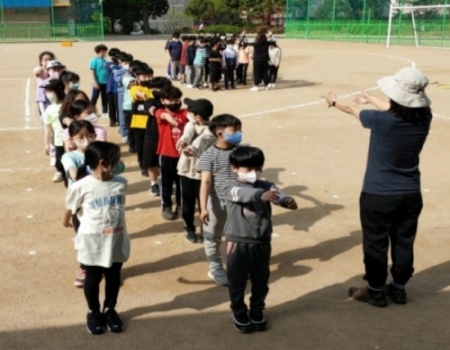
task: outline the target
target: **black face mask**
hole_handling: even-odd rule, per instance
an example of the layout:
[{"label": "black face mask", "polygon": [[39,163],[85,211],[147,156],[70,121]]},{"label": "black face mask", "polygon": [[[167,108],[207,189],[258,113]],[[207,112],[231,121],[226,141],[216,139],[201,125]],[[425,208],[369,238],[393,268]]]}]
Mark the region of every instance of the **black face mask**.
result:
[{"label": "black face mask", "polygon": [[153,90],[152,93],[152,94],[155,100],[156,99],[160,99],[161,97],[161,92],[157,90]]},{"label": "black face mask", "polygon": [[149,85],[151,85],[151,81],[144,81],[140,82],[140,85],[148,88],[152,87]]},{"label": "black face mask", "polygon": [[175,112],[181,109],[182,104],[181,102],[179,103],[169,104],[165,104],[165,107],[172,112]]}]

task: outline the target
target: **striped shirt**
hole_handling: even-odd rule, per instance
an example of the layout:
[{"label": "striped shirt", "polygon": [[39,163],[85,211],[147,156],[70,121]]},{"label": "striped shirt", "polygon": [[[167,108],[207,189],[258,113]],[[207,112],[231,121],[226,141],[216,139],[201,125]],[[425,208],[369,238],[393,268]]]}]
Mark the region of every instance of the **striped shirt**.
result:
[{"label": "striped shirt", "polygon": [[222,149],[215,146],[212,146],[203,153],[200,158],[197,167],[197,172],[207,171],[212,173],[212,185],[211,187],[210,196],[222,199],[224,198],[223,193],[223,186],[227,181],[236,179],[237,175],[233,172],[229,163],[229,157],[234,148],[226,149]]}]

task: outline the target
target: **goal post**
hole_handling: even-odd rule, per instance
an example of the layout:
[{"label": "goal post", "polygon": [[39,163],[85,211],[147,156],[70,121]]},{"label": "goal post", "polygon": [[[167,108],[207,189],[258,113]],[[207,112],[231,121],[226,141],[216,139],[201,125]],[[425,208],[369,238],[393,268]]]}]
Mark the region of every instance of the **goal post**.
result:
[{"label": "goal post", "polygon": [[391,2],[389,10],[388,23],[388,30],[386,43],[386,47],[389,49],[392,35],[393,19],[396,11],[403,11],[405,10],[410,12],[413,29],[414,43],[416,47],[419,47],[419,40],[417,27],[416,22],[415,11],[420,10],[446,9],[450,8],[450,4],[432,5],[416,5],[418,6],[410,5],[396,5]]}]

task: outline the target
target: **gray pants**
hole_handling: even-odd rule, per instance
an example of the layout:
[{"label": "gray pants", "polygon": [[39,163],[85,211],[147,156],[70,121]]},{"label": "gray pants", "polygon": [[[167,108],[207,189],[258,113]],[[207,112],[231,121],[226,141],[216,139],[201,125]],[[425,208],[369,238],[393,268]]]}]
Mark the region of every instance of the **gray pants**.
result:
[{"label": "gray pants", "polygon": [[197,66],[196,64],[195,69],[195,76],[193,84],[194,87],[198,87],[201,79],[202,75],[203,66]]},{"label": "gray pants", "polygon": [[193,84],[193,81],[195,77],[195,71],[194,66],[192,66],[186,65],[185,70],[186,80],[186,84],[190,85]]},{"label": "gray pants", "polygon": [[172,79],[176,79],[177,77],[177,73],[180,74],[181,74],[181,62],[178,60],[172,60],[170,61],[171,71],[171,77]]},{"label": "gray pants", "polygon": [[222,240],[222,236],[224,231],[224,227],[227,216],[224,202],[217,198],[210,196],[208,199],[207,208],[209,215],[209,221],[207,225],[203,224],[204,247],[206,256],[210,271],[218,270],[223,268],[222,258],[220,250],[220,245]]}]

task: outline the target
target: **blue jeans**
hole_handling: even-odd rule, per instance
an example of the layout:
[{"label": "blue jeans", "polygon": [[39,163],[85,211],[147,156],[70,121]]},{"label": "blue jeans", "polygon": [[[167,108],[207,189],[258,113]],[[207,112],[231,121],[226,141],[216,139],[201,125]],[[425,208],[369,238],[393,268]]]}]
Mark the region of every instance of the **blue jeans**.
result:
[{"label": "blue jeans", "polygon": [[118,91],[117,96],[118,94],[118,114],[119,132],[122,137],[127,137],[128,135],[128,128],[126,123],[125,116],[123,108],[124,96],[124,92],[122,91]]},{"label": "blue jeans", "polygon": [[91,102],[94,107],[96,106],[99,97],[101,97],[102,109],[102,113],[105,114],[108,112],[108,104],[106,90],[106,84],[98,84],[100,89],[96,89],[94,86],[92,89],[92,93]]}]

